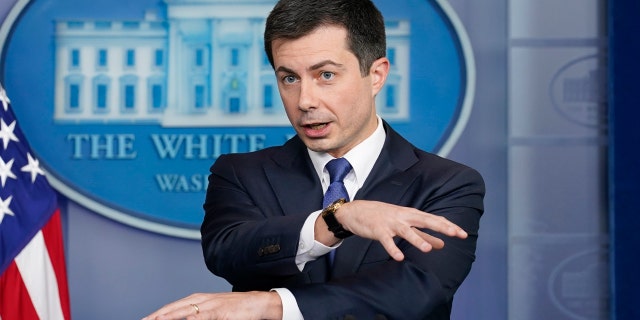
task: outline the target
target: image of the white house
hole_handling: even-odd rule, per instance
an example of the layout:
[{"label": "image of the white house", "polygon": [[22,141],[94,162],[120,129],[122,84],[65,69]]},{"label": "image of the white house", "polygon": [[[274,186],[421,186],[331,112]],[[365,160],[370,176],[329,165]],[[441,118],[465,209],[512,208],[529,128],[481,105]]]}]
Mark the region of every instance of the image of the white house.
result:
[{"label": "image of the white house", "polygon": [[[274,4],[275,0],[244,0],[236,1],[210,0],[165,0],[161,10],[149,10],[138,20],[98,19],[68,19],[55,22],[55,104],[54,120],[58,123],[159,124],[165,127],[240,126],[289,126],[278,92],[276,78],[264,52],[263,36],[265,19]],[[377,97],[377,112],[385,119],[409,120],[409,50],[410,22],[406,20],[386,21],[388,50],[387,54],[392,66],[385,88]]]}]

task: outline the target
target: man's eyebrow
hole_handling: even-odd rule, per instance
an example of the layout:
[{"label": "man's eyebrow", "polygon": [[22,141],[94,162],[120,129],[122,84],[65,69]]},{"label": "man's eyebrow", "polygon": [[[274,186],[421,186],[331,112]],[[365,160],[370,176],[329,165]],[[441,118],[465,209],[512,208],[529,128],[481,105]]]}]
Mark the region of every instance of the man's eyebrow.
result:
[{"label": "man's eyebrow", "polygon": [[327,65],[332,65],[341,68],[344,66],[331,60],[325,60],[315,64],[308,68],[308,70],[316,70],[321,68]]},{"label": "man's eyebrow", "polygon": [[[327,65],[332,65],[341,68],[344,66],[331,60],[324,60],[309,67],[308,70],[316,70],[321,68]],[[276,70],[276,73],[281,72],[296,74],[296,72],[289,68],[283,66],[279,66]]]},{"label": "man's eyebrow", "polygon": [[279,66],[276,70],[276,73],[280,72],[291,73],[291,74],[295,74],[296,73],[292,70],[288,68],[283,66]]}]

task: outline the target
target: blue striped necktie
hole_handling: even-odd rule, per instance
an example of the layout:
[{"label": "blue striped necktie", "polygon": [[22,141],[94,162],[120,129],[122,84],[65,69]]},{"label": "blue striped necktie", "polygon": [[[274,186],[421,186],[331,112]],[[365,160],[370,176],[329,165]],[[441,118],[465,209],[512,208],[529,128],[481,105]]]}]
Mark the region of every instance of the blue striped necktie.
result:
[{"label": "blue striped necktie", "polygon": [[[325,208],[335,201],[341,198],[345,198],[349,202],[349,196],[344,184],[343,180],[352,168],[349,162],[344,158],[339,158],[329,161],[325,166],[330,176],[330,184],[324,195],[323,202],[323,207]],[[331,265],[333,265],[335,250],[332,250],[329,254],[329,261]]]}]

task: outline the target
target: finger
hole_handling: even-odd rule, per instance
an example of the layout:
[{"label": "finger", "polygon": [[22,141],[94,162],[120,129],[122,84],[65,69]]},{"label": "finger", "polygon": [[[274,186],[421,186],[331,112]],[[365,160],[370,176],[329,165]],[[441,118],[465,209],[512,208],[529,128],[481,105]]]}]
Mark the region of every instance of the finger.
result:
[{"label": "finger", "polygon": [[398,236],[404,239],[411,244],[423,252],[430,252],[433,246],[420,235],[421,231],[413,227],[407,227],[400,227],[397,233]]},{"label": "finger", "polygon": [[417,230],[419,233],[420,237],[431,245],[433,249],[441,249],[443,248],[445,244],[443,240],[424,232]]},{"label": "finger", "polygon": [[168,319],[181,319],[189,315],[196,314],[196,308],[192,306],[192,302],[190,302],[190,296],[171,303],[164,306],[158,310],[143,319],[144,320],[153,320],[157,319],[161,320]]},{"label": "finger", "polygon": [[142,320],[153,320],[157,319],[162,315],[166,314],[180,307],[180,304],[177,302],[173,302],[162,307],[151,314],[143,318]]},{"label": "finger", "polygon": [[169,312],[161,315],[161,316],[157,318],[160,320],[174,320],[187,318],[188,319],[195,319],[197,314],[195,309],[191,304],[187,304],[189,305],[179,307],[179,308]]},{"label": "finger", "polygon": [[458,237],[464,239],[468,236],[466,232],[460,227],[452,222],[443,217],[417,210],[420,216],[419,220],[414,226],[422,228],[426,228],[449,236],[453,236]]},{"label": "finger", "polygon": [[396,245],[392,238],[388,237],[379,240],[383,247],[392,258],[397,261],[401,261],[404,259],[404,255],[401,251]]}]

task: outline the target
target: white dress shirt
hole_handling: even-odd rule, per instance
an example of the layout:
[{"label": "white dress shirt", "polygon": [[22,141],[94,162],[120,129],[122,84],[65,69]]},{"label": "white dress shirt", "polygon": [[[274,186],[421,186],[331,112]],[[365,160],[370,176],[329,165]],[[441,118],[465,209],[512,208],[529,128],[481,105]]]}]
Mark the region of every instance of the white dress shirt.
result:
[{"label": "white dress shirt", "polygon": [[[362,187],[373,167],[383,147],[386,136],[381,119],[378,115],[378,125],[373,134],[342,156],[347,159],[353,168],[343,180],[350,199],[353,199],[358,190]],[[341,242],[330,248],[315,240],[314,228],[316,219],[322,210],[318,210],[310,214],[302,227],[300,237],[297,254],[295,261],[301,272],[307,262],[313,261],[340,246]],[[292,292],[285,288],[272,289],[280,295],[283,307],[283,320],[304,320]],[[327,190],[330,183],[330,177],[325,165],[334,158],[330,154],[317,152],[308,149],[309,155],[322,184],[323,194]]]}]

